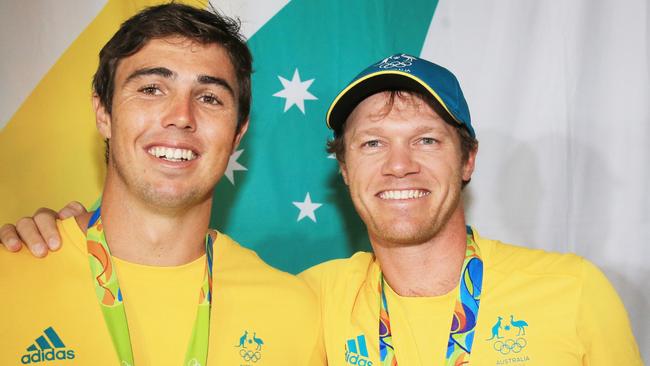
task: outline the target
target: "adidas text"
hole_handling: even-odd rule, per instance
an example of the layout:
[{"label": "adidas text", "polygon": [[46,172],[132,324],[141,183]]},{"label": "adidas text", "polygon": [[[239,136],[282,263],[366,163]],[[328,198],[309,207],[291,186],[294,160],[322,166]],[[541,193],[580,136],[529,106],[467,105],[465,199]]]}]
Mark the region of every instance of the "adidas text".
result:
[{"label": "adidas text", "polygon": [[30,364],[37,363],[45,361],[64,360],[70,360],[75,358],[74,350],[48,349],[50,350],[39,350],[31,353],[25,354],[21,357],[22,364]]},{"label": "adidas text", "polygon": [[373,362],[361,357],[357,354],[355,353],[351,353],[346,351],[346,353],[345,358],[347,363],[351,365],[364,366],[372,366]]}]

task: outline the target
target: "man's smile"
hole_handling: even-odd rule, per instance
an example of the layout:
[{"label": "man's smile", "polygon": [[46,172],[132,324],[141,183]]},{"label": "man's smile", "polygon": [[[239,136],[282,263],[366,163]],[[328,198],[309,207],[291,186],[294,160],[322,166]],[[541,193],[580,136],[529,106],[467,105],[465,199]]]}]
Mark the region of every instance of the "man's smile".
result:
[{"label": "man's smile", "polygon": [[416,199],[421,198],[425,196],[428,196],[431,192],[427,190],[423,189],[403,189],[401,190],[386,190],[379,192],[376,196],[383,200],[399,200]]},{"label": "man's smile", "polygon": [[198,155],[194,151],[187,149],[174,148],[161,146],[152,146],[147,151],[150,155],[169,161],[188,161],[196,159]]}]

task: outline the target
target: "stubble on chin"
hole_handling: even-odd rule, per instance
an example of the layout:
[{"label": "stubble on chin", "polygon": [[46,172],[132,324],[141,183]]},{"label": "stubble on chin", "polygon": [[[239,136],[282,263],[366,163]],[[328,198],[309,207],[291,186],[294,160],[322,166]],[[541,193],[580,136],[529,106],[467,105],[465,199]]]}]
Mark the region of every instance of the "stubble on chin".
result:
[{"label": "stubble on chin", "polygon": [[414,223],[401,222],[397,219],[393,221],[378,223],[374,223],[370,236],[378,241],[390,246],[405,246],[418,245],[425,242],[435,236],[441,227],[436,226],[434,222],[429,221]]},{"label": "stubble on chin", "polygon": [[375,219],[371,218],[371,222],[366,224],[369,229],[370,237],[376,239],[386,245],[397,246],[412,246],[424,243],[436,237],[446,226],[454,213],[462,203],[460,189],[454,195],[452,201],[445,207],[439,207],[432,216],[430,213],[421,214],[426,217],[409,217],[409,213],[405,213],[402,217],[398,216],[388,220],[384,219]]},{"label": "stubble on chin", "polygon": [[158,186],[153,182],[147,179],[146,175],[128,168],[118,159],[111,155],[109,163],[125,186],[137,197],[138,197],[146,204],[152,207],[156,207],[166,210],[175,210],[190,207],[201,202],[207,198],[212,194],[212,190],[204,189],[200,187],[192,187],[181,192],[169,192]]}]

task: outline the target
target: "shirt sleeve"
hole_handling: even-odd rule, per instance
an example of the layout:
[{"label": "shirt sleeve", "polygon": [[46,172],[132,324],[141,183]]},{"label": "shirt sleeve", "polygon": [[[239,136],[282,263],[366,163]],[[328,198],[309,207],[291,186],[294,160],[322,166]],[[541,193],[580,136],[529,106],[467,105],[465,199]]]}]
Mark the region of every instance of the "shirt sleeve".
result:
[{"label": "shirt sleeve", "polygon": [[304,281],[314,293],[319,301],[319,303],[321,302],[322,292],[322,280],[323,274],[320,269],[320,265],[316,265],[316,266],[309,268],[302,272],[297,275],[300,279]]},{"label": "shirt sleeve", "polygon": [[577,320],[577,332],[585,351],[583,358],[583,366],[599,366],[622,365],[630,366],[643,365],[637,344],[633,335],[627,313],[621,300],[612,285],[601,271],[587,260],[583,260],[582,269],[582,291],[578,305]]},{"label": "shirt sleeve", "polygon": [[322,322],[321,323],[319,329],[317,341],[308,363],[309,366],[325,366],[328,364],[327,359],[325,348],[323,333]]},{"label": "shirt sleeve", "polygon": [[323,319],[322,286],[321,281],[322,274],[318,266],[307,269],[297,276],[306,283],[316,296],[319,306],[318,305],[319,313],[319,336],[316,349],[314,351],[310,364],[316,366],[323,365],[327,365],[327,359],[324,335]]}]

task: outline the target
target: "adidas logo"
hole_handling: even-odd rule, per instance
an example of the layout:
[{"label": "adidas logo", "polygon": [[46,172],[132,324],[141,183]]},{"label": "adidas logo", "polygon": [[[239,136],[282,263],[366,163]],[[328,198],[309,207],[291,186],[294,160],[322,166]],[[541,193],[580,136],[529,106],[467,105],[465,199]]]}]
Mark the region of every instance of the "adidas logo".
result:
[{"label": "adidas logo", "polygon": [[374,364],[368,358],[368,352],[366,344],[365,336],[362,334],[354,338],[350,339],[346,341],[346,347],[345,357],[346,363],[350,365],[361,366],[371,366]]},{"label": "adidas logo", "polygon": [[76,358],[74,350],[66,349],[65,345],[54,329],[49,327],[43,331],[44,335],[39,336],[32,345],[27,348],[27,353],[21,357],[21,364],[27,364],[38,363],[46,361],[64,360]]}]

